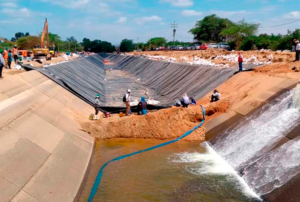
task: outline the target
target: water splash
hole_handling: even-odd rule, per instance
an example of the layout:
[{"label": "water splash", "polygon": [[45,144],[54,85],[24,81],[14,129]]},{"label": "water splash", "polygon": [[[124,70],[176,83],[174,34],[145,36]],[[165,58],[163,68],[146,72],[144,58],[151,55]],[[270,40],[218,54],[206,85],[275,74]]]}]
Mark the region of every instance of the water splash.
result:
[{"label": "water splash", "polygon": [[300,161],[299,163],[300,155],[300,137],[294,140],[290,141],[279,148],[278,148],[262,158],[254,164],[249,166],[245,168],[244,173],[244,177],[249,185],[254,188],[257,193],[261,195],[264,195],[269,193],[275,189],[285,184],[294,177],[300,173]]},{"label": "water splash", "polygon": [[237,188],[241,190],[246,196],[250,198],[254,198],[260,200],[260,198],[247,184],[242,177],[241,178],[231,165],[230,165],[217,153],[214,150],[209,144],[205,142],[205,143],[201,144],[206,148],[206,153],[190,153],[184,152],[186,153],[175,154],[176,158],[172,160],[172,162],[179,163],[195,163],[200,162],[202,166],[198,166],[188,167],[188,171],[196,175],[224,175],[228,176],[228,179],[235,182],[238,186]]},{"label": "water splash", "polygon": [[277,103],[271,106],[266,106],[266,110],[253,115],[249,117],[232,130],[225,132],[225,134],[220,135],[221,139],[218,139],[217,143],[214,145],[214,149],[227,161],[236,169],[239,169],[250,164],[274,148],[277,143],[294,128],[299,124],[300,118],[299,110],[295,108],[290,108],[292,103],[293,91],[291,91],[278,98]]}]

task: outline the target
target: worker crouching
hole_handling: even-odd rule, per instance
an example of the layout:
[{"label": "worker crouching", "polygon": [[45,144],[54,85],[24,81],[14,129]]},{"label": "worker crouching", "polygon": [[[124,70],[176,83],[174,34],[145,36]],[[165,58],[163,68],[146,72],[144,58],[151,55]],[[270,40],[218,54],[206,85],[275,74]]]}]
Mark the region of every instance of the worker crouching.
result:
[{"label": "worker crouching", "polygon": [[138,115],[146,115],[147,113],[147,103],[145,97],[141,97],[141,101],[139,103],[137,107],[138,111]]},{"label": "worker crouching", "polygon": [[216,102],[220,100],[221,98],[221,94],[216,90],[214,90],[213,94],[211,96],[211,102]]}]

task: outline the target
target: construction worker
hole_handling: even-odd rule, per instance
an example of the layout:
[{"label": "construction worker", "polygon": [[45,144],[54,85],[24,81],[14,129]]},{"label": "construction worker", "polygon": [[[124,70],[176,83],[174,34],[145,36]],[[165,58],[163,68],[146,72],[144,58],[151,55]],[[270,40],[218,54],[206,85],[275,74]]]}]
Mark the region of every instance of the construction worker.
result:
[{"label": "construction worker", "polygon": [[15,63],[16,64],[17,64],[18,58],[18,54],[17,45],[15,45],[13,49],[13,55]]},{"label": "construction worker", "polygon": [[182,104],[183,108],[188,108],[188,107],[190,103],[190,99],[187,95],[186,93],[185,93],[182,98]]},{"label": "construction worker", "polygon": [[213,94],[211,96],[211,102],[216,102],[220,100],[221,98],[221,94],[216,90],[214,90]]},{"label": "construction worker", "polygon": [[196,105],[196,102],[194,98],[192,97],[190,97],[190,101],[191,105]]},{"label": "construction worker", "polygon": [[5,68],[9,67],[8,66],[8,48],[6,47],[3,53],[3,57],[5,62]]},{"label": "construction worker", "polygon": [[11,64],[13,60],[12,52],[13,51],[9,50],[8,57],[8,69],[11,69]]},{"label": "construction worker", "polygon": [[175,107],[181,107],[182,105],[180,100],[176,100],[174,104]]},{"label": "construction worker", "polygon": [[238,56],[239,70],[241,73],[243,70],[243,57],[239,51]]},{"label": "construction worker", "polygon": [[138,115],[146,115],[147,113],[147,103],[145,97],[141,97],[141,101],[139,102],[137,107],[138,111]]},{"label": "construction worker", "polygon": [[126,108],[126,116],[129,116],[130,114],[130,109],[131,95],[131,91],[132,90],[128,89],[126,95],[125,94]]},{"label": "construction worker", "polygon": [[99,94],[97,94],[95,98],[94,106],[95,110],[95,113],[94,120],[99,120],[98,114],[101,108],[100,107],[100,99],[101,95]]},{"label": "construction worker", "polygon": [[299,61],[300,57],[300,45],[299,41],[296,41],[296,57],[295,61]]},{"label": "construction worker", "polygon": [[3,68],[5,64],[5,62],[2,54],[0,54],[0,78],[3,78],[2,74]]}]

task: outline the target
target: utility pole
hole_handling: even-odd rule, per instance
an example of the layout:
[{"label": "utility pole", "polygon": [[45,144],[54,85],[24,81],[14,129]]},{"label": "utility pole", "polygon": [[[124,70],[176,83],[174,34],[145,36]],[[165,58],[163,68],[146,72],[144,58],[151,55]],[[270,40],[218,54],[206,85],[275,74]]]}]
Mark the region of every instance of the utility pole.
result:
[{"label": "utility pole", "polygon": [[176,33],[176,29],[178,26],[179,25],[175,23],[175,20],[174,23],[171,24],[171,28],[173,29],[173,46],[175,46],[175,39]]}]

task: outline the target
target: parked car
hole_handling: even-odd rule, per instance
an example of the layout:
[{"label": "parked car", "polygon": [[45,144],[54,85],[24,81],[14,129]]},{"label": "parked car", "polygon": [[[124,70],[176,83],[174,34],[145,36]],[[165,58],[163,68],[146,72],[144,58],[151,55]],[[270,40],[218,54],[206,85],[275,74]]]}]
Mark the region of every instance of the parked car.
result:
[{"label": "parked car", "polygon": [[194,50],[200,50],[200,45],[199,44],[195,44],[191,46],[191,49]]},{"label": "parked car", "polygon": [[183,50],[183,46],[181,45],[177,45],[176,49],[179,50]]},{"label": "parked car", "polygon": [[210,43],[208,46],[208,48],[218,48],[218,44],[214,43]]},{"label": "parked car", "polygon": [[226,43],[222,42],[218,44],[218,48],[230,50],[230,46]]},{"label": "parked car", "polygon": [[182,48],[185,50],[191,50],[191,46],[187,45],[186,45]]},{"label": "parked car", "polygon": [[165,48],[166,47],[162,46],[158,48],[161,50],[165,50]]},{"label": "parked car", "polygon": [[207,50],[208,49],[208,45],[205,43],[204,43],[200,46],[200,50]]}]

